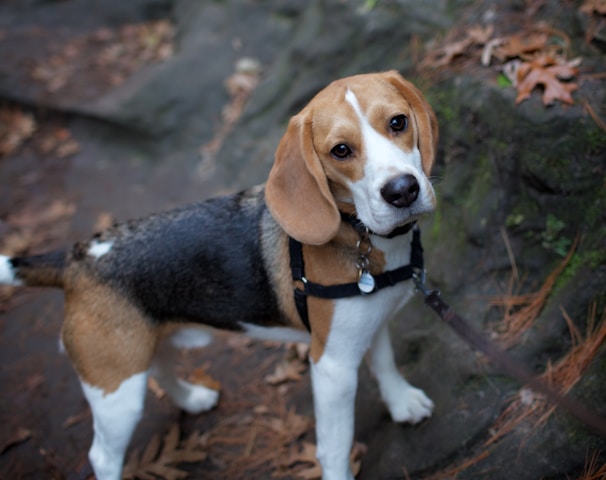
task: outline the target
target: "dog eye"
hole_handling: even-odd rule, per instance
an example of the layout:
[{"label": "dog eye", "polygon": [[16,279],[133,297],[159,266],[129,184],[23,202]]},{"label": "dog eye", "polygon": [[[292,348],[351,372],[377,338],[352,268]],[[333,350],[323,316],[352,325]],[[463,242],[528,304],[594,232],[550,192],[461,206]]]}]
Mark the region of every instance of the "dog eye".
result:
[{"label": "dog eye", "polygon": [[351,155],[352,153],[351,149],[346,145],[344,144],[339,144],[332,148],[331,152],[330,152],[332,156],[338,159],[344,159]]},{"label": "dog eye", "polygon": [[401,132],[406,130],[408,125],[408,119],[405,115],[401,114],[394,117],[390,120],[390,128],[395,132]]}]

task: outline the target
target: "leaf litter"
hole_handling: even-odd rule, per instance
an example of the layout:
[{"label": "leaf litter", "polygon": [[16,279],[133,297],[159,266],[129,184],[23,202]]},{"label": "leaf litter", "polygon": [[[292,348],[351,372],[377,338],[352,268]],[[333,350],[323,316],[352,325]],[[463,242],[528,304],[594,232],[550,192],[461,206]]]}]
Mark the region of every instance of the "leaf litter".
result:
[{"label": "leaf litter", "polygon": [[[509,404],[489,429],[490,437],[486,440],[478,453],[429,476],[426,480],[440,480],[456,478],[458,474],[483,461],[491,454],[493,445],[508,435],[515,433],[524,434],[528,437],[544,425],[557,408],[543,395],[524,386],[510,399]],[[590,306],[584,335],[579,329],[564,308],[560,306],[561,313],[567,324],[571,341],[571,348],[555,363],[548,363],[544,372],[539,378],[563,395],[567,395],[581,379],[606,340],[606,307],[598,320],[597,303],[593,302]],[[529,294],[511,294],[492,298],[490,303],[504,307],[504,314],[500,330],[494,335],[507,349],[515,346],[523,333],[531,327],[541,312],[557,280],[571,260],[580,240],[578,235],[567,255],[548,276],[539,290]],[[606,467],[598,465],[595,457],[586,461],[584,474],[578,480],[596,480],[603,477]],[[511,293],[514,289],[514,283],[520,280],[514,258],[511,257],[512,275],[509,287]]]},{"label": "leaf litter", "polygon": [[77,95],[87,98],[95,97],[109,89],[123,84],[127,78],[145,65],[164,61],[174,54],[174,28],[168,20],[159,20],[145,23],[127,24],[115,29],[104,27],[85,35],[74,38],[64,43],[56,52],[47,55],[33,65],[29,73],[33,81],[43,86],[48,95]]},{"label": "leaf litter", "polygon": [[[440,45],[430,50],[419,66],[421,70],[426,72],[442,70],[460,63],[464,65],[470,62],[478,62],[484,68],[494,64],[517,90],[516,105],[531,97],[533,91],[542,90],[542,101],[545,106],[552,105],[557,102],[569,105],[575,104],[572,93],[578,89],[578,84],[574,80],[578,77],[581,58],[570,58],[570,40],[566,33],[538,22],[520,28],[512,33],[501,35],[496,34],[494,25],[471,25],[459,30],[451,31]],[[600,0],[587,0],[580,10],[588,12],[599,12],[604,2]]]},{"label": "leaf litter", "polygon": [[[231,340],[223,345],[235,355],[234,362],[244,362],[267,381],[240,384],[234,393],[226,389],[215,412],[209,412],[211,425],[193,432],[183,440],[178,440],[182,435],[177,424],[172,425],[165,436],[154,435],[146,445],[129,455],[124,478],[161,478],[172,479],[187,478],[189,470],[181,464],[199,457],[204,469],[216,478],[228,478],[232,480],[252,478],[316,478],[311,473],[319,469],[315,459],[315,449],[308,439],[313,429],[313,418],[298,413],[295,406],[289,405],[283,389],[285,383],[294,386],[302,381],[304,372],[308,369],[306,347],[296,344],[282,345],[271,342],[237,341],[232,339],[233,335],[217,334]],[[196,366],[197,356],[191,352],[184,352],[180,357],[179,374],[189,381],[213,388],[222,386],[211,376],[211,364],[203,361],[201,366]],[[353,453],[353,466],[358,472],[365,448],[357,443]],[[148,386],[160,401],[164,401],[164,391],[151,379]],[[314,451],[307,457],[301,450],[307,443],[306,452]],[[256,355],[261,351],[267,352],[261,358]],[[283,371],[291,372],[281,377]]]},{"label": "leaf litter", "polygon": [[184,439],[180,440],[181,434],[178,424],[173,424],[163,438],[155,434],[142,452],[135,450],[129,457],[123,472],[123,479],[130,479],[155,480],[159,477],[168,480],[187,478],[189,473],[175,466],[184,463],[200,462],[207,458],[207,453],[203,448],[205,444],[205,440],[198,432],[194,432]]}]

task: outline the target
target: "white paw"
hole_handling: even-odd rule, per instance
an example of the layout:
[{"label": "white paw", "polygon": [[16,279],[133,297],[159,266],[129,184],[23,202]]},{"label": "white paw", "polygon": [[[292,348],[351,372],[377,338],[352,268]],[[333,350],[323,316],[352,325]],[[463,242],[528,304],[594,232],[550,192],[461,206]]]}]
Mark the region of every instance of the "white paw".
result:
[{"label": "white paw", "polygon": [[181,394],[179,399],[174,399],[176,404],[183,410],[191,414],[197,414],[211,409],[217,404],[219,397],[219,392],[201,385],[194,385],[179,379],[179,382],[185,394]]},{"label": "white paw", "polygon": [[415,424],[431,416],[434,406],[433,401],[420,389],[407,385],[399,390],[399,394],[397,398],[392,395],[390,401],[386,401],[389,411],[394,422],[405,422]]}]

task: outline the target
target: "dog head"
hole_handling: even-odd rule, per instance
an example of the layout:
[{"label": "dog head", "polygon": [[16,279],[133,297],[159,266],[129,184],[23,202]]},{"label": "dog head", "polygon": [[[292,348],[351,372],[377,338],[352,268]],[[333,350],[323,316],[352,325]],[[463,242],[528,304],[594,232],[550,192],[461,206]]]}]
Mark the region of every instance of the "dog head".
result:
[{"label": "dog head", "polygon": [[354,214],[372,231],[384,235],[424,214],[434,210],[436,201],[433,188],[428,178],[434,161],[438,135],[437,121],[434,112],[419,90],[394,71],[383,73],[359,75],[335,81],[318,93],[300,113],[293,117],[277,149],[274,163],[266,185],[266,202],[273,216],[289,235],[303,243],[324,244],[336,235],[341,219],[339,211]]}]

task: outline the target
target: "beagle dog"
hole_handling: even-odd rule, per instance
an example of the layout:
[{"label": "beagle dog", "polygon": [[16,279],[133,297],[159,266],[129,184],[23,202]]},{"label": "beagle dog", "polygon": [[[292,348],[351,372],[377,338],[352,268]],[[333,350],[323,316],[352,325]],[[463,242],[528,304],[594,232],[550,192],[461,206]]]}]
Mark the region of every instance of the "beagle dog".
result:
[{"label": "beagle dog", "polygon": [[[208,346],[214,328],[238,331],[259,338],[310,343],[310,364],[316,422],[317,452],[325,480],[353,480],[349,462],[354,432],[354,406],[358,369],[365,354],[393,421],[416,423],[431,415],[434,403],[419,389],[412,386],[398,373],[386,322],[411,296],[414,286],[404,278],[381,281],[410,266],[414,221],[435,209],[436,197],[428,177],[434,161],[438,134],[436,117],[420,91],[394,71],[343,78],[322,89],[289,123],[266,183],[235,194],[113,226],[68,250],[23,257],[0,256],[0,282],[14,285],[59,287],[65,292],[65,317],[60,337],[92,409],[94,437],[88,456],[98,480],[119,480],[128,443],[142,414],[148,375],[153,375],[177,406],[193,415],[215,407],[219,392],[175,378],[173,368],[177,349]],[[314,291],[351,285],[343,295],[315,295]]]}]

